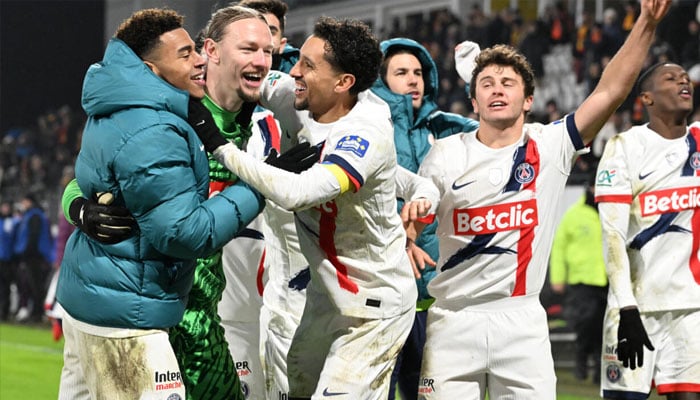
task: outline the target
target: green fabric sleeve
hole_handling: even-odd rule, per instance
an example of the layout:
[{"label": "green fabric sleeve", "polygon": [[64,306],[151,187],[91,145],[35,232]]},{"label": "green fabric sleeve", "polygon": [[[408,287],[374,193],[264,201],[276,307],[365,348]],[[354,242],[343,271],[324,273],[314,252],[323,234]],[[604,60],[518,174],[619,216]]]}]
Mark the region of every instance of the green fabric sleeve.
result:
[{"label": "green fabric sleeve", "polygon": [[77,198],[84,197],[77,183],[77,179],[72,179],[66,186],[63,193],[61,203],[65,218],[72,224],[76,224],[71,219],[69,215],[69,211],[71,203]]}]

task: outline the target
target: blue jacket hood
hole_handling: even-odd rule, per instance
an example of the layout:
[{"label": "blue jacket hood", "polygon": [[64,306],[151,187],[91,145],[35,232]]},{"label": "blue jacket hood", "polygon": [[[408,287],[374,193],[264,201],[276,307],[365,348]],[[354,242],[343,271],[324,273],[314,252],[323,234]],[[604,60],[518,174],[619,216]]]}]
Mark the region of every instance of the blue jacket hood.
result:
[{"label": "blue jacket hood", "polygon": [[90,66],[86,74],[83,84],[82,105],[88,116],[110,115],[123,109],[138,107],[143,107],[169,111],[185,119],[187,115],[188,92],[175,87],[153,73],[137,55],[121,39],[113,38],[109,41],[103,60]]},{"label": "blue jacket hood", "polygon": [[[413,124],[422,124],[424,120],[438,108],[436,101],[438,95],[439,81],[437,68],[432,58],[426,49],[420,44],[412,39],[404,38],[394,38],[380,42],[381,51],[385,56],[391,49],[400,48],[405,48],[418,57],[423,70],[424,84],[424,93],[422,105],[413,119]],[[392,92],[380,76],[375,82],[372,88],[374,92],[391,105],[402,102],[407,103],[412,114],[413,114],[410,96],[406,95],[402,95]]]},{"label": "blue jacket hood", "polygon": [[425,86],[424,94],[424,98],[434,102],[438,94],[439,82],[437,67],[427,49],[417,42],[411,39],[405,38],[393,38],[380,43],[381,51],[385,56],[390,49],[399,48],[405,48],[417,56],[422,66]]}]

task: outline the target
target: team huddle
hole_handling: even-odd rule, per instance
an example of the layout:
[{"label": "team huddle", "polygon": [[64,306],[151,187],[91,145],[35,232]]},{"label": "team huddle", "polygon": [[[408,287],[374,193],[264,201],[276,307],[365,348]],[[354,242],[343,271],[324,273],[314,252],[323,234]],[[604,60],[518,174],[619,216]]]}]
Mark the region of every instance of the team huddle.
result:
[{"label": "team huddle", "polygon": [[[107,47],[103,60],[90,67],[84,81],[82,103],[88,116],[74,179],[63,194],[65,216],[80,228],[68,239],[56,296],[64,311],[65,348],[59,398],[178,399],[393,399],[395,386],[405,399],[556,399],[556,381],[545,312],[539,301],[557,221],[556,208],[574,163],[632,89],[671,0],[642,0],[640,14],[628,38],[603,73],[597,87],[575,111],[550,124],[525,123],[533,102],[535,77],[527,59],[510,46],[498,45],[481,50],[471,42],[462,43],[455,53],[458,72],[467,83],[478,121],[438,110],[434,100],[439,86],[435,65],[425,47],[409,39],[395,38],[379,43],[364,22],[321,17],[299,50],[291,47],[283,36],[285,5],[278,0],[246,0],[217,10],[194,41],[183,28],[183,17],[169,9],[140,10],[124,21]],[[596,185],[612,294],[603,341],[614,351],[603,354],[603,398],[626,399],[649,393],[652,383],[669,398],[700,399],[700,338],[691,334],[700,324],[700,228],[694,194],[700,184],[700,127],[685,126],[692,107],[692,86],[682,67],[668,63],[649,68],[638,81],[651,123],[618,135],[607,144]],[[673,257],[666,256],[664,243],[673,243]],[[99,201],[101,193],[111,193],[110,202]],[[683,355],[674,347],[683,339]]]}]

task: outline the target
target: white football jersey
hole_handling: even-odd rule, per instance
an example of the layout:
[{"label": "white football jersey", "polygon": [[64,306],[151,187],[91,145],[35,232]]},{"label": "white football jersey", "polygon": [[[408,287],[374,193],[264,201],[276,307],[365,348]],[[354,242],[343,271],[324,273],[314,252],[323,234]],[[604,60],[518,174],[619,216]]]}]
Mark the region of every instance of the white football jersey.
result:
[{"label": "white football jersey", "polygon": [[[629,204],[629,215],[627,227],[615,227],[626,234],[625,240],[631,280],[631,294],[615,293],[621,305],[636,301],[641,311],[659,311],[700,307],[700,261],[698,254],[700,247],[700,124],[690,127],[687,134],[681,138],[669,140],[649,129],[647,125],[637,126],[612,138],[607,144],[599,165],[596,183],[596,202]],[[615,273],[625,261],[620,262],[608,256],[608,273]],[[601,210],[601,219],[607,218],[613,225],[618,218],[614,215],[606,215]],[[611,290],[620,290],[614,284],[611,278]]]},{"label": "white football jersey", "polygon": [[464,133],[437,140],[421,165],[419,174],[431,178],[440,191],[440,202],[437,212],[440,256],[437,267],[437,275],[428,286],[430,294],[436,298],[436,304],[453,304],[459,306],[468,306],[515,296],[538,296],[545,279],[553,236],[557,223],[558,204],[575,158],[586,151],[573,122],[573,114],[547,125],[525,123],[522,137],[514,144],[498,149],[491,148],[478,141],[475,133]]},{"label": "white football jersey", "polygon": [[329,202],[297,213],[297,230],[302,248],[311,265],[312,285],[320,282],[342,314],[363,318],[385,318],[400,314],[414,307],[417,296],[417,290],[405,247],[406,240],[402,222],[396,211],[396,183],[397,163],[393,140],[393,131],[388,106],[368,90],[360,94],[358,102],[348,114],[336,122],[328,124],[317,123],[306,113],[305,127],[314,134],[325,132],[326,139],[321,156],[322,162],[336,164],[344,170],[354,188]]},{"label": "white football jersey", "polygon": [[368,90],[360,93],[356,104],[349,113],[333,123],[324,124],[314,121],[309,112],[289,110],[294,97],[294,80],[287,75],[277,72],[268,75],[261,90],[261,103],[274,112],[285,132],[299,132],[299,141],[319,142],[313,138],[324,138],[320,162],[334,164],[340,167],[351,182],[352,189],[323,204],[295,212],[296,226],[301,248],[310,266],[311,286],[330,297],[341,314],[361,318],[384,318],[399,315],[415,307],[417,292],[412,270],[405,250],[406,236],[400,217],[396,212],[396,183],[397,165],[390,111],[386,103]]}]

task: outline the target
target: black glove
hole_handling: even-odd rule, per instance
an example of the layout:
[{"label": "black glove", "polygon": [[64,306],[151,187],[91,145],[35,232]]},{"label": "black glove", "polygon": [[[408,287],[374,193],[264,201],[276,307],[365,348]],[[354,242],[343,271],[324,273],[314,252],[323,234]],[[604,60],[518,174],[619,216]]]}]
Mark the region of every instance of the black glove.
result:
[{"label": "black glove", "polygon": [[653,351],[654,349],[646,332],[642,323],[638,309],[636,308],[623,309],[619,310],[620,318],[618,329],[618,334],[617,357],[622,362],[624,367],[628,367],[633,370],[638,366],[643,366],[644,357],[643,346]]},{"label": "black glove", "polygon": [[312,146],[308,143],[301,143],[278,156],[277,152],[273,147],[265,161],[265,162],[275,167],[297,174],[306,170],[318,162],[320,158],[320,154],[315,146]]},{"label": "black glove", "polygon": [[219,129],[216,125],[210,111],[203,105],[200,99],[190,97],[188,105],[188,121],[204,145],[207,152],[211,153],[220,146],[229,143],[222,135]]},{"label": "black glove", "polygon": [[104,244],[114,244],[122,241],[133,235],[137,225],[135,220],[127,208],[119,206],[108,205],[112,202],[111,194],[107,193],[103,193],[100,197],[88,199],[81,197],[74,199],[69,208],[69,215],[71,219],[78,228],[90,237]]},{"label": "black glove", "polygon": [[246,128],[250,125],[252,120],[252,116],[258,104],[254,102],[244,102],[241,109],[236,117],[236,123],[240,126]]}]

